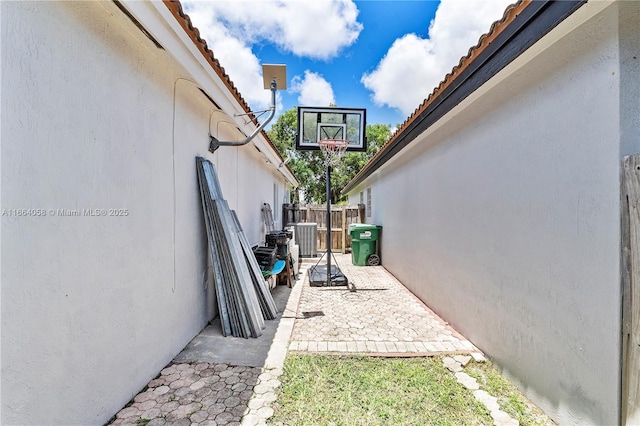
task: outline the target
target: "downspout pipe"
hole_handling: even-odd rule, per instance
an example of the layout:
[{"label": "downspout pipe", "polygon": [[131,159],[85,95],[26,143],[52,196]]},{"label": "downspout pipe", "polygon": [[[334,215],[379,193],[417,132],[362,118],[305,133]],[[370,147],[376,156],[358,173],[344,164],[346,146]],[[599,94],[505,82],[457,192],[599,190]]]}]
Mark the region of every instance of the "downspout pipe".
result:
[{"label": "downspout pipe", "polygon": [[216,138],[210,134],[210,142],[209,151],[213,153],[221,146],[240,146],[245,145],[251,141],[256,135],[260,133],[271,120],[274,117],[275,113],[277,83],[275,79],[273,79],[270,84],[270,88],[272,95],[272,100],[270,109],[270,113],[266,120],[250,135],[246,137],[243,141],[236,142],[220,141]]}]

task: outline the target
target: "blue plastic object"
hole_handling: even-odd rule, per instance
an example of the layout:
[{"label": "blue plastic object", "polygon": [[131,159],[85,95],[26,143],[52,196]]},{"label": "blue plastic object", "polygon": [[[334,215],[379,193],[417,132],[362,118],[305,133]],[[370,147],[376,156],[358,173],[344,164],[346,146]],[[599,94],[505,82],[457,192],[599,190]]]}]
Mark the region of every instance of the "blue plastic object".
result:
[{"label": "blue plastic object", "polygon": [[285,260],[280,260],[276,261],[272,270],[271,269],[271,274],[273,275],[277,275],[282,272],[286,265]]}]

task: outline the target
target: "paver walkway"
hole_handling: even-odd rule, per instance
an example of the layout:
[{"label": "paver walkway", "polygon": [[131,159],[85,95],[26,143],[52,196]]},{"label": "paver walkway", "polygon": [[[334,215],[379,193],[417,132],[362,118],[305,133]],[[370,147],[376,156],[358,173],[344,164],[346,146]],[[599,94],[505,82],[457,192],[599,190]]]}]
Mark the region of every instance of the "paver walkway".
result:
[{"label": "paver walkway", "polygon": [[444,353],[476,353],[477,349],[436,315],[381,266],[373,267],[354,267],[349,255],[336,254],[337,264],[355,287],[355,292],[344,286],[332,287],[310,287],[306,270],[317,262],[307,258],[300,268],[300,278],[292,289],[278,287],[275,292],[279,310],[278,319],[269,325],[260,339],[223,338],[216,322],[206,328],[124,408],[118,412],[110,425],[192,425],[205,426],[228,425],[263,425],[273,414],[272,404],[276,399],[276,393],[287,349],[293,351],[384,355],[389,356],[421,356]]},{"label": "paver walkway", "polygon": [[407,289],[382,266],[357,267],[352,265],[350,255],[335,254],[335,259],[341,270],[355,287],[355,292],[344,286],[328,287],[310,287],[305,281],[289,348],[291,351],[314,352],[378,354],[414,356],[456,352],[463,353],[478,351],[473,345],[434,313]]},{"label": "paver walkway", "polygon": [[154,426],[169,424],[174,425],[227,425],[238,424],[247,409],[248,403],[254,395],[254,387],[259,381],[261,369],[256,367],[233,367],[226,364],[211,364],[207,363],[191,364],[182,363],[171,365],[163,369],[160,376],[149,383],[147,390],[135,396],[132,404],[118,413],[116,418],[111,424],[115,425],[136,424],[144,424]]}]

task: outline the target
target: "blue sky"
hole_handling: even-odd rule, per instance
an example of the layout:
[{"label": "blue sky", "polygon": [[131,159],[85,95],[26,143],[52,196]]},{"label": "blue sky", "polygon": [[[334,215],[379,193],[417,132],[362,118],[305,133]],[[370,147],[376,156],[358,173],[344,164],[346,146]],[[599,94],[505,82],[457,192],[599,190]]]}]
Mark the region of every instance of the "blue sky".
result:
[{"label": "blue sky", "polygon": [[261,64],[277,63],[287,65],[288,90],[278,92],[278,113],[299,105],[314,106],[328,106],[331,102],[341,107],[367,108],[367,123],[400,124],[406,119],[489,28],[492,22],[500,19],[511,0],[476,0],[408,1],[294,0],[284,1],[262,0],[183,0],[185,10],[253,110],[265,109],[270,101],[270,93],[262,87]]},{"label": "blue sky", "polygon": [[[327,61],[320,61],[305,57],[297,57],[285,53],[271,44],[259,47],[253,51],[264,63],[283,63],[287,65],[288,76],[303,75],[306,69],[319,74],[331,84],[337,105],[343,107],[367,108],[369,123],[399,124],[407,117],[397,109],[385,105],[375,106],[370,98],[370,93],[360,81],[363,73],[373,71],[394,40],[408,33],[414,33],[426,37],[428,33],[429,23],[433,19],[438,3],[431,1],[355,1],[359,11],[358,20],[363,23],[363,28],[359,35],[357,42],[342,51],[338,56]],[[285,109],[298,105],[298,93],[282,93]]]}]

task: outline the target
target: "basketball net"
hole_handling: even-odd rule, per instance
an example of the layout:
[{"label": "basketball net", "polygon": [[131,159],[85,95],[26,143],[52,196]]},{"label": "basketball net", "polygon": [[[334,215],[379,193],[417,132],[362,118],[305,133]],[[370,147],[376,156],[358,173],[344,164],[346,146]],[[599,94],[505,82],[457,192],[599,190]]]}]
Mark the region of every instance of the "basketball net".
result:
[{"label": "basketball net", "polygon": [[339,163],[349,144],[349,140],[337,139],[324,139],[317,142],[325,158],[325,162],[327,166],[335,166]]}]

